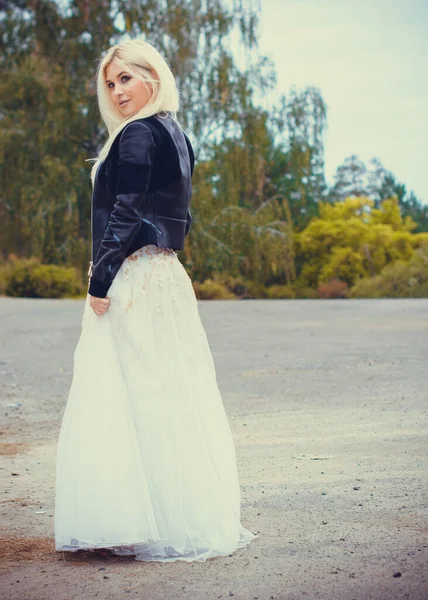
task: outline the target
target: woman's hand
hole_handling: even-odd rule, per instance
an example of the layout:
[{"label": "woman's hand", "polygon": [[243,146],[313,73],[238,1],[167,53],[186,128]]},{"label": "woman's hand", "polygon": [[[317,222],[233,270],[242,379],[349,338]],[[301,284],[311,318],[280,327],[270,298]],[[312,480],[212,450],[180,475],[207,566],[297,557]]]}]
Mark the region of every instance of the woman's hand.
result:
[{"label": "woman's hand", "polygon": [[108,309],[110,304],[110,299],[109,297],[103,298],[101,298],[90,295],[90,305],[96,314],[99,316],[103,315]]}]

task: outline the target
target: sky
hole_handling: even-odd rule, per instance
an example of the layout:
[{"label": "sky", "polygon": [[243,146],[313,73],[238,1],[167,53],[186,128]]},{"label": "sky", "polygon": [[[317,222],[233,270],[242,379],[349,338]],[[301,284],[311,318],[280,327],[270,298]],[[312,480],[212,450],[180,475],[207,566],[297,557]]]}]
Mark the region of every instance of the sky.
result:
[{"label": "sky", "polygon": [[365,162],[375,157],[424,203],[428,205],[428,0],[261,0],[260,41],[259,51],[275,63],[278,92],[286,94],[294,85],[302,89],[310,84],[318,87],[327,106],[327,128],[325,138],[325,162],[327,179],[331,182],[336,168],[348,155],[355,154]]}]

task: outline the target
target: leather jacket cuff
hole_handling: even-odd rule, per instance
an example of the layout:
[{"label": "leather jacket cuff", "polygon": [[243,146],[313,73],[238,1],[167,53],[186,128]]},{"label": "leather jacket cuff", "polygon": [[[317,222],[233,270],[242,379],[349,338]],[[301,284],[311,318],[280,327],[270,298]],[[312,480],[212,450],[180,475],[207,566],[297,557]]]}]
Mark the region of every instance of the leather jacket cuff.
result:
[{"label": "leather jacket cuff", "polygon": [[89,283],[88,292],[91,296],[93,296],[101,298],[105,298],[110,287],[112,283],[108,282],[106,283],[95,280],[91,278]]}]

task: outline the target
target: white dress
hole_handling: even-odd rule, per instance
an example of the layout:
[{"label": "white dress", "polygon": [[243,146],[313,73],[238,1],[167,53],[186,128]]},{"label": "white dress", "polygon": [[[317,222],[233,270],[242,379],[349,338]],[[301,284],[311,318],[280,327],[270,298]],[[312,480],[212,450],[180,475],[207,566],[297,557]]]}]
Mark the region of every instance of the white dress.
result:
[{"label": "white dress", "polygon": [[55,550],[76,551],[80,549],[108,548],[117,554],[132,554],[140,561],[205,561],[210,557],[227,555],[258,537],[242,526],[240,520],[240,494],[234,442],[216,379],[215,369],[190,278],[173,250],[147,245],[124,260],[107,294],[110,299],[109,309],[101,316],[96,315],[86,299],[80,338],[74,352],[73,377],[59,435],[56,464],[55,533]]}]

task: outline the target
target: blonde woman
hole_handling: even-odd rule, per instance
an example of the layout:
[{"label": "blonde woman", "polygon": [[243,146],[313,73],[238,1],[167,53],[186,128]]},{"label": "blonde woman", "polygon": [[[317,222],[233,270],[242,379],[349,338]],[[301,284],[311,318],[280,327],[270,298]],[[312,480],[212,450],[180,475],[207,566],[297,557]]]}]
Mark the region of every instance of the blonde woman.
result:
[{"label": "blonde woman", "polygon": [[96,80],[100,112],[110,134],[92,169],[92,257],[80,338],[75,349],[73,375],[59,435],[56,466],[55,541],[56,551],[93,551],[107,557],[127,553],[142,561],[205,561],[211,557],[227,555],[247,545],[256,536],[240,524],[240,491],[233,438],[217,383],[214,364],[190,279],[175,252],[182,249],[193,220],[190,211],[191,183],[194,161],[192,145],[175,117],[179,109],[179,95],[171,69],[158,51],[145,41],[134,39],[111,47],[100,63]]}]

